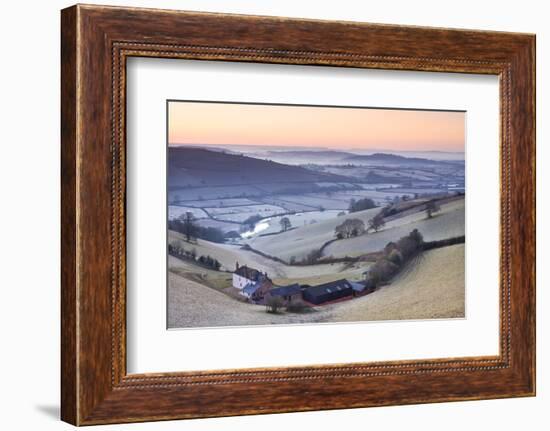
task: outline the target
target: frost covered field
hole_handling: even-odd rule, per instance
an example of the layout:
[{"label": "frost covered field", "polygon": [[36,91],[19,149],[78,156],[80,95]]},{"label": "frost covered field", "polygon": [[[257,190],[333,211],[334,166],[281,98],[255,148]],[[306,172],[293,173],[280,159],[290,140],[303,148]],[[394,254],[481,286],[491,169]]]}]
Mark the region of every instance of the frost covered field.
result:
[{"label": "frost covered field", "polygon": [[169,102],[168,189],[168,323],[173,328],[444,318],[464,317],[465,170],[464,147],[465,116],[463,112],[203,102]]}]

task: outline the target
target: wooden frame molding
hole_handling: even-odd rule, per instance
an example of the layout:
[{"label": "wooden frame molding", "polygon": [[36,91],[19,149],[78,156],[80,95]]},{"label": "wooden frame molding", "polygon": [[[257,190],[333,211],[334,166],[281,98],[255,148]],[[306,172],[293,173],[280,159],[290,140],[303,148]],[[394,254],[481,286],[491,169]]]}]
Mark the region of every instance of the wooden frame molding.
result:
[{"label": "wooden frame molding", "polygon": [[[61,137],[62,187],[62,380],[61,419],[76,425],[330,409],[535,395],[535,35],[275,18],[127,8],[77,5],[62,11],[61,45],[62,49]],[[500,76],[501,170],[500,355],[493,357],[473,357],[426,360],[257,369],[128,375],[126,371],[126,269],[125,265],[126,119],[126,59],[131,56],[371,68],[491,74]]]}]

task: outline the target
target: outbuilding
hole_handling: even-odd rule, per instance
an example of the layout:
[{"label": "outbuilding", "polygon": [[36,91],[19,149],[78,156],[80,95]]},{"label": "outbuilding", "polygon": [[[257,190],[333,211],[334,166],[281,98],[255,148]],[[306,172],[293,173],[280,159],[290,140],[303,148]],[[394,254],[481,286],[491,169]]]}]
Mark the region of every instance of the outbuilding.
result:
[{"label": "outbuilding", "polygon": [[282,298],[285,303],[289,303],[294,300],[302,297],[302,290],[299,284],[296,283],[286,286],[275,287],[268,292],[270,296],[278,297]]},{"label": "outbuilding", "polygon": [[306,288],[303,292],[303,299],[308,302],[317,305],[333,301],[344,298],[353,296],[354,290],[350,282],[345,279],[341,279],[339,280]]},{"label": "outbuilding", "polygon": [[349,282],[352,286],[354,296],[362,296],[371,293],[375,290],[375,285],[370,278],[368,280],[361,282]]}]

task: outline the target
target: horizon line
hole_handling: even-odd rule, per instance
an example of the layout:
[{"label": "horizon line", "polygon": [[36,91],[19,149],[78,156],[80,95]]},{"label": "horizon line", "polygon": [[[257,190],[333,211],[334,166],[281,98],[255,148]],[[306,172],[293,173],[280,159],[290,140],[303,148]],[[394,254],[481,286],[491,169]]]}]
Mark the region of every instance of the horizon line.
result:
[{"label": "horizon line", "polygon": [[300,149],[303,151],[315,152],[317,150],[325,150],[339,152],[358,150],[365,151],[374,151],[385,152],[389,151],[398,152],[424,152],[437,153],[460,154],[464,154],[466,151],[429,150],[431,149],[407,150],[388,149],[374,148],[370,149],[361,147],[351,147],[339,149],[328,147],[312,147],[296,145],[297,146],[281,145],[272,145],[250,144],[224,144],[192,143],[172,143],[168,142],[168,147],[185,146],[192,146],[222,147],[226,146],[241,147],[272,148],[288,148],[288,150],[282,149],[281,152],[288,152],[293,150],[291,149]]}]

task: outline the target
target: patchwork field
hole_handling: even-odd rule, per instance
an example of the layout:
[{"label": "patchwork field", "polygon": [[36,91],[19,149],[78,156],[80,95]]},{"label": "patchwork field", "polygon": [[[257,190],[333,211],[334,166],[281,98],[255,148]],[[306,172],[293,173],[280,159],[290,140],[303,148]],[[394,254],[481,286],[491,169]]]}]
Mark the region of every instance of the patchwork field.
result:
[{"label": "patchwork field", "polygon": [[229,198],[225,199],[221,199],[209,199],[197,200],[181,201],[182,204],[187,206],[200,208],[207,207],[212,208],[217,207],[221,208],[228,207],[254,205],[260,203],[257,201],[245,198]]},{"label": "patchwork field", "polygon": [[286,209],[276,206],[275,205],[263,205],[256,205],[232,207],[212,208],[205,207],[204,210],[208,212],[213,218],[230,221],[241,222],[252,216],[258,215],[262,217],[270,217],[276,214],[286,213]]},{"label": "patchwork field", "polygon": [[[389,242],[395,242],[417,228],[427,242],[465,235],[464,164],[456,154],[451,160],[440,159],[445,154],[433,154],[433,159],[381,153],[368,154],[343,151],[280,151],[261,149],[255,153],[249,148],[208,150],[203,147],[169,147],[168,219],[183,218],[179,223],[171,223],[168,238],[172,254],[169,258],[169,327],[229,326],[275,324],[463,317],[464,311],[464,245],[448,246],[422,253],[399,268],[398,275],[369,295],[337,303],[329,302],[304,313],[284,312],[277,314],[266,313],[265,306],[256,305],[268,297],[252,298],[249,304],[230,283],[237,263],[265,272],[277,287],[295,283],[312,286],[343,279],[367,284],[368,271]],[[342,234],[347,239],[336,239],[335,228],[347,220],[360,219],[367,228],[370,220],[381,213],[383,207],[385,225],[375,232],[362,233],[361,228]],[[350,213],[351,202],[369,198],[377,208]],[[430,200],[441,208],[429,218],[425,206]],[[193,236],[189,242],[180,232]],[[190,219],[181,217],[188,212],[194,216]],[[375,274],[380,265],[379,261],[371,274]],[[288,218],[289,224],[281,223],[282,218]],[[361,208],[373,204],[363,201]],[[418,241],[416,250],[423,250]]]},{"label": "patchwork field", "polygon": [[171,219],[176,219],[184,215],[188,212],[191,212],[196,219],[208,218],[208,215],[203,209],[186,206],[174,205],[168,205],[168,219],[173,220]]}]

